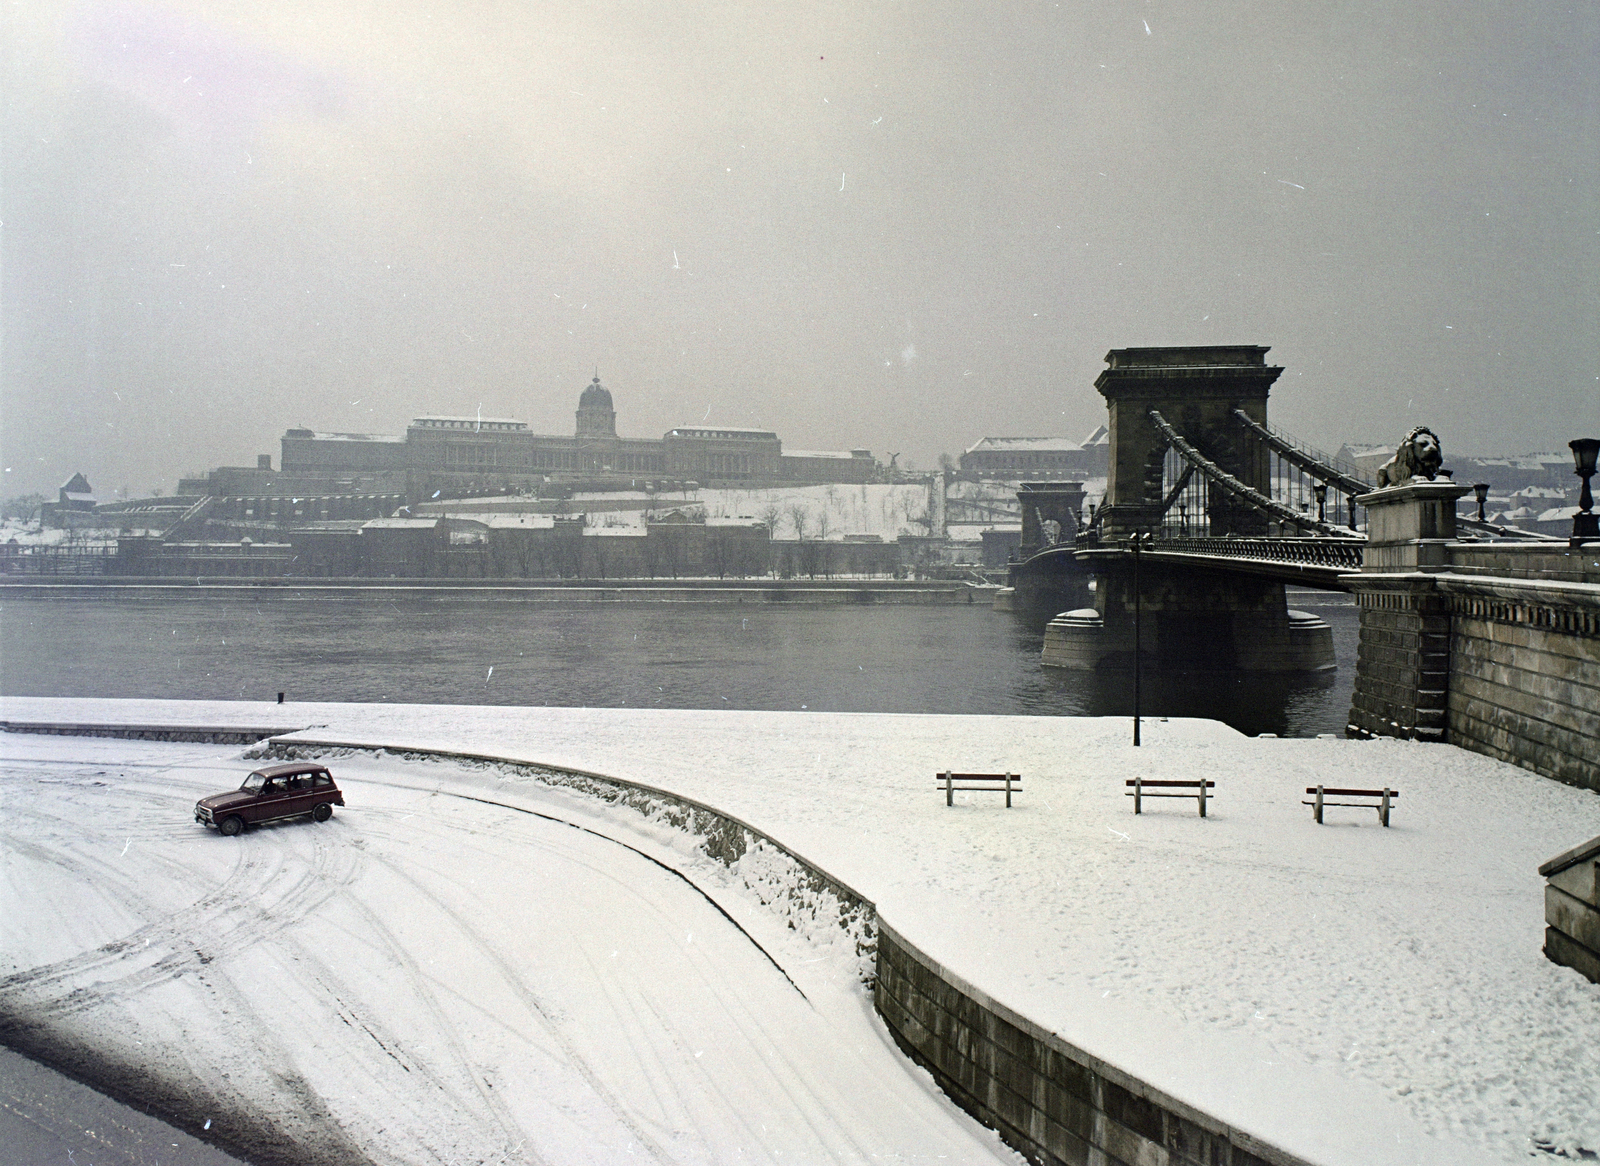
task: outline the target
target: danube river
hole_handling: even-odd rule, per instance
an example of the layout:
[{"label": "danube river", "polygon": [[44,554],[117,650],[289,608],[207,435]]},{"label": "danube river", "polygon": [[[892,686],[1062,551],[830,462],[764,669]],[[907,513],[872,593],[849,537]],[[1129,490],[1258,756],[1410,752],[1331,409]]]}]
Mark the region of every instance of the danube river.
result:
[{"label": "danube river", "polygon": [[[658,603],[561,605],[435,600],[353,602],[210,599],[166,601],[7,599],[0,608],[0,692],[6,695],[226,699],[326,701],[754,709],[1024,715],[1120,715],[1132,712],[1132,673],[1084,674],[1040,667],[1041,625],[1024,617],[971,606],[786,606]],[[1145,714],[1210,717],[1247,732],[1300,736],[1343,732],[1355,667],[1356,610],[1347,595],[1295,591],[1290,605],[1321,616],[1333,627],[1338,671],[1319,675],[1256,677],[1225,672],[1143,677]]]}]

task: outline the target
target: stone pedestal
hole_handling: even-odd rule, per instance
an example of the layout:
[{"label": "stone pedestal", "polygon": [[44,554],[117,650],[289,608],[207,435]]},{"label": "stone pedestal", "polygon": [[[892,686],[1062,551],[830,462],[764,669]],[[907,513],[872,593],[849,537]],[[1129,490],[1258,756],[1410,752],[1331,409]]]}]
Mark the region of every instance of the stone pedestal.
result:
[{"label": "stone pedestal", "polygon": [[1592,981],[1600,984],[1600,837],[1595,837],[1541,865],[1538,872],[1547,878],[1545,893],[1546,916],[1545,956],[1552,961],[1575,969]]},{"label": "stone pedestal", "polygon": [[1471,489],[1449,481],[1413,481],[1357,497],[1356,501],[1368,510],[1368,539],[1361,575],[1354,588],[1360,619],[1357,673],[1346,734],[1359,737],[1386,736],[1443,741],[1446,735],[1450,644],[1450,614],[1446,598],[1437,590],[1433,576],[1448,566],[1448,545],[1455,537],[1455,503]]}]

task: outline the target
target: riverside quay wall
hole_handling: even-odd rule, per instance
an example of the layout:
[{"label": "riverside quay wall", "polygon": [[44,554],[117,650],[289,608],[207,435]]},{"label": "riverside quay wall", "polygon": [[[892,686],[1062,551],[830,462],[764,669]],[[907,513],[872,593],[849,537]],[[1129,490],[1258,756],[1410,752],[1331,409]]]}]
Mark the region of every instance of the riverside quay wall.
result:
[{"label": "riverside quay wall", "polygon": [[1361,574],[1349,577],[1360,609],[1358,665],[1347,732],[1353,736],[1390,736],[1446,741],[1600,793],[1600,545],[1571,547],[1556,543],[1473,543],[1455,541],[1455,500],[1468,488],[1448,483],[1414,482],[1361,497],[1369,512],[1369,541]]},{"label": "riverside quay wall", "polygon": [[205,577],[151,578],[100,576],[67,578],[0,577],[0,597],[60,600],[204,600],[241,597],[256,601],[389,602],[396,599],[415,600],[568,604],[585,603],[711,603],[791,605],[838,604],[990,605],[994,589],[958,580],[902,580],[874,579],[794,580],[746,579],[623,580],[403,579],[399,580]]}]

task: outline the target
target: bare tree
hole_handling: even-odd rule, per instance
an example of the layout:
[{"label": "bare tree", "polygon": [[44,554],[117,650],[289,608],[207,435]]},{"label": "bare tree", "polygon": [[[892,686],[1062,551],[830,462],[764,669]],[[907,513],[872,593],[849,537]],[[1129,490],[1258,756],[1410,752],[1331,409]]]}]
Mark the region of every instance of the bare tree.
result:
[{"label": "bare tree", "polygon": [[809,521],[809,511],[803,502],[794,502],[789,504],[787,511],[798,541],[805,541],[805,534]]}]

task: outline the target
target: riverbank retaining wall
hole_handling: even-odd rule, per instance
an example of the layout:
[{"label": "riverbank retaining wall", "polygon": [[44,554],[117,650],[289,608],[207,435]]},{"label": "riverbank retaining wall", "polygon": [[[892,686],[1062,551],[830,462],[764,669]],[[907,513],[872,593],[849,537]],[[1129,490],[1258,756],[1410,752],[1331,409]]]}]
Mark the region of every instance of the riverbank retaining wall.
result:
[{"label": "riverbank retaining wall", "polygon": [[227,578],[123,578],[104,576],[67,579],[0,578],[0,597],[72,600],[247,598],[251,600],[395,601],[410,600],[541,603],[707,603],[792,605],[815,604],[869,604],[989,605],[994,589],[951,580],[840,579],[811,581],[785,580],[572,581],[567,583],[491,580],[253,579]]},{"label": "riverbank retaining wall", "polygon": [[1352,736],[1390,736],[1450,742],[1573,785],[1600,791],[1600,545],[1571,547],[1556,543],[1460,542],[1455,537],[1455,502],[1468,488],[1450,483],[1414,481],[1357,498],[1368,510],[1370,525],[1362,572],[1349,578],[1360,610],[1358,661],[1347,732]]},{"label": "riverbank retaining wall", "polygon": [[928,957],[879,919],[874,1003],[903,1051],[932,1074],[947,1094],[1031,1161],[1046,1166],[1267,1166],[1290,1166],[1303,1160],[1252,1138],[1118,1070],[1009,1009]]}]

